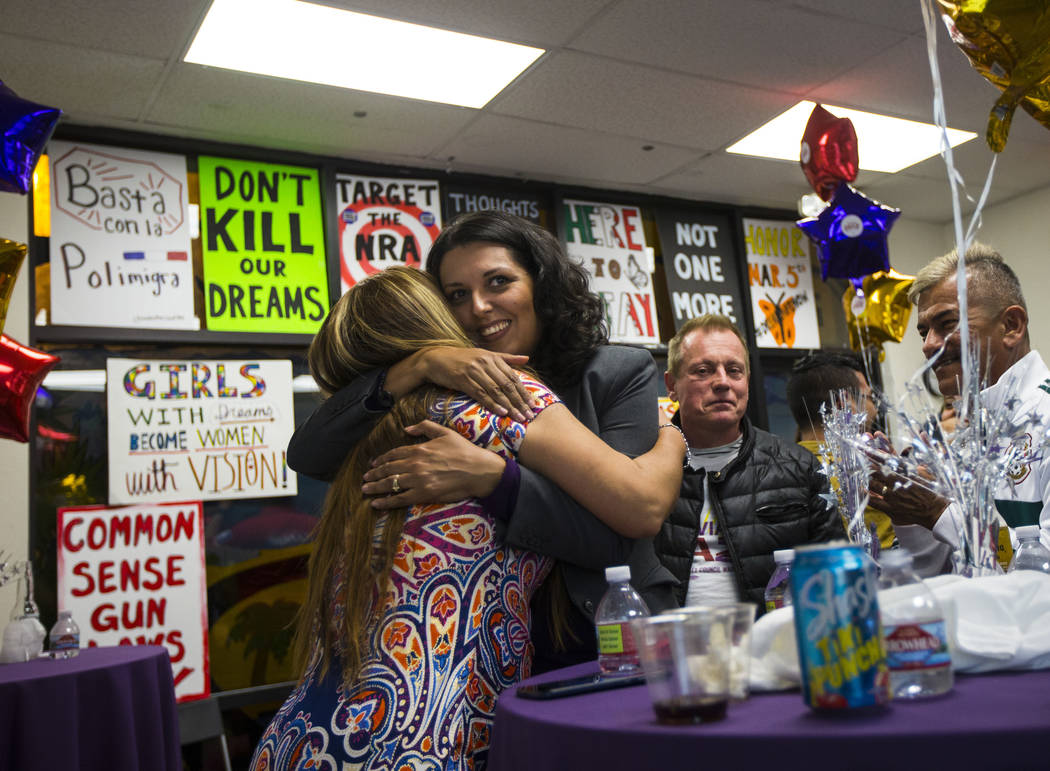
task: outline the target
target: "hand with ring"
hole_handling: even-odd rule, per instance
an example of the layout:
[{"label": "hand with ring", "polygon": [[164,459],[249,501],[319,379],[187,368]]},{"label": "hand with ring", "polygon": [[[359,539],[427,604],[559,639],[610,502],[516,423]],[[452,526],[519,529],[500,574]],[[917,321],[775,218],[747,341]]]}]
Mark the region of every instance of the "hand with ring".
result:
[{"label": "hand with ring", "polygon": [[399,476],[400,475],[396,474],[393,476],[392,491],[395,494],[401,492],[401,487],[399,483]]}]

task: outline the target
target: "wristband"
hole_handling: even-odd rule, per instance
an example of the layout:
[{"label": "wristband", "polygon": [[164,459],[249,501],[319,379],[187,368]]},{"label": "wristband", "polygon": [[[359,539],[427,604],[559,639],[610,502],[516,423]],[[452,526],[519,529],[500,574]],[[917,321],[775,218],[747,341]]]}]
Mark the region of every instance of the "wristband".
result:
[{"label": "wristband", "polygon": [[681,436],[685,445],[685,454],[683,464],[683,468],[689,468],[691,459],[691,451],[689,443],[682,429],[678,426],[672,423],[659,425],[659,429],[670,428],[676,430]]},{"label": "wristband", "polygon": [[496,519],[506,522],[515,508],[519,490],[521,473],[520,468],[516,461],[512,458],[506,460],[504,471],[496,487],[489,495],[479,499],[479,503]]}]

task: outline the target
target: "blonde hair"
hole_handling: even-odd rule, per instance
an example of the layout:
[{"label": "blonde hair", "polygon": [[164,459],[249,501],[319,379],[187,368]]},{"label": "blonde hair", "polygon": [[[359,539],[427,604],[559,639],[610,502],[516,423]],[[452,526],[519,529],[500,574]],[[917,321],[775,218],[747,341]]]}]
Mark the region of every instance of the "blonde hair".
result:
[{"label": "blonde hair", "polygon": [[[327,494],[309,562],[307,597],[298,614],[293,657],[303,677],[316,656],[320,658],[320,678],[325,675],[334,655],[341,657],[343,682],[348,685],[355,678],[374,643],[366,634],[370,623],[384,608],[395,550],[401,536],[408,508],[380,512],[361,491],[362,478],[373,458],[406,442],[405,427],[423,420],[447,393],[433,386],[423,386],[402,397],[346,458]],[[394,267],[361,281],[342,296],[329,313],[307,354],[312,373],[326,397],[369,370],[387,367],[424,348],[438,345],[464,347],[471,345],[444,302],[432,277],[415,269]]]},{"label": "blonde hair", "polygon": [[726,316],[718,314],[705,314],[689,319],[668,343],[667,371],[677,376],[682,362],[682,344],[686,336],[696,330],[710,330],[715,329],[729,331],[735,334],[743,346],[745,370],[750,375],[750,365],[748,344],[741,331],[731,319]]}]

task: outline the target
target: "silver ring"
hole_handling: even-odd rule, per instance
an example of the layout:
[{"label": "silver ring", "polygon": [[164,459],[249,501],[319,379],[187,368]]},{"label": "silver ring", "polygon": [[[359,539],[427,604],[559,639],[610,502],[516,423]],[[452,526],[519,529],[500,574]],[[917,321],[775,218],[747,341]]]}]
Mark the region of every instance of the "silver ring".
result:
[{"label": "silver ring", "polygon": [[401,489],[399,482],[399,475],[395,474],[393,478],[393,482],[392,489],[393,493],[400,493]]}]

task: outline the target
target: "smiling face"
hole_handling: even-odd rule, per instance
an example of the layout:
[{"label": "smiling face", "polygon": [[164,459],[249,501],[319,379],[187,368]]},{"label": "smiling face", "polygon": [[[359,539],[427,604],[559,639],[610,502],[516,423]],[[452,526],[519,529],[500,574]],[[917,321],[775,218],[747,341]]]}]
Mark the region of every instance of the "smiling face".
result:
[{"label": "smiling face", "polygon": [[699,328],[687,334],[681,343],[681,360],[677,372],[665,372],[665,380],[670,398],[679,402],[682,427],[691,445],[698,448],[719,446],[730,443],[740,436],[740,423],[746,411],[749,393],[747,360],[743,345],[732,331],[719,328]]},{"label": "smiling face", "polygon": [[495,352],[528,355],[534,352],[540,337],[540,325],[534,308],[533,279],[505,246],[487,242],[474,242],[448,250],[440,264],[440,283],[448,304],[465,331],[478,346]]},{"label": "smiling face", "polygon": [[[961,342],[959,332],[960,313],[957,298],[956,279],[954,275],[921,293],[917,299],[917,329],[922,340],[922,350],[925,357],[930,360],[943,346],[944,350],[933,369],[943,396],[958,396],[962,376],[961,355]],[[971,338],[980,344],[980,376],[990,384],[995,383],[1012,362],[1013,356],[1004,341],[1005,328],[1001,322],[1003,313],[995,313],[975,302],[971,296],[968,315]]]}]

